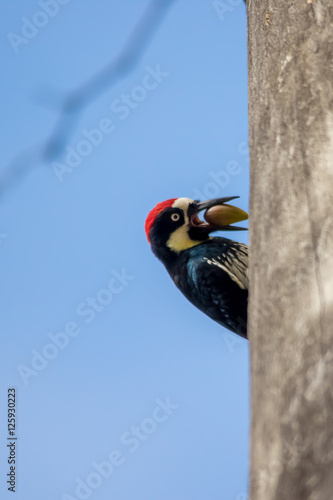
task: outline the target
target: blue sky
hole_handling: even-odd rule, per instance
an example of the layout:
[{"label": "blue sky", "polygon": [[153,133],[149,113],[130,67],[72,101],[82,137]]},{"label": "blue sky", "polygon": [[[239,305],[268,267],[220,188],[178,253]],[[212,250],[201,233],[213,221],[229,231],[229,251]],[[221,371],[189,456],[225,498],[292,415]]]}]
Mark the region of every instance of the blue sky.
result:
[{"label": "blue sky", "polygon": [[[58,164],[51,162],[38,166],[3,194],[1,201],[0,237],[2,309],[1,390],[1,499],[12,498],[3,477],[9,472],[6,421],[7,388],[17,388],[17,500],[58,500],[66,498],[184,500],[246,500],[247,483],[249,415],[249,367],[247,342],[221,328],[185,300],[150,250],[144,232],[144,219],[156,203],[172,197],[204,198],[239,195],[238,207],[248,209],[249,167],[247,141],[246,15],[243,1],[175,0],[135,68],[85,108]],[[2,110],[2,169],[19,154],[47,139],[57,120],[59,96],[86,81],[118,54],[148,2],[141,0],[120,1],[52,0],[45,15],[45,1],[18,0],[1,4]],[[239,241],[247,242],[247,233],[234,234]]]}]

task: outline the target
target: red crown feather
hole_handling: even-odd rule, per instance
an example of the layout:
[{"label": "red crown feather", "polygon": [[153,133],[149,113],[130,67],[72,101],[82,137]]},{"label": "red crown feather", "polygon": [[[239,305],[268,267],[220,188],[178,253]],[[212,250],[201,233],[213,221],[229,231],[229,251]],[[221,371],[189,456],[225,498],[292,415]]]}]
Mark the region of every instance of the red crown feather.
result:
[{"label": "red crown feather", "polygon": [[169,199],[163,202],[158,203],[150,212],[147,217],[145,223],[145,230],[148,241],[150,243],[149,233],[150,233],[151,228],[154,223],[156,218],[164,209],[172,206],[173,204],[177,199],[178,198],[173,198],[175,199]]}]

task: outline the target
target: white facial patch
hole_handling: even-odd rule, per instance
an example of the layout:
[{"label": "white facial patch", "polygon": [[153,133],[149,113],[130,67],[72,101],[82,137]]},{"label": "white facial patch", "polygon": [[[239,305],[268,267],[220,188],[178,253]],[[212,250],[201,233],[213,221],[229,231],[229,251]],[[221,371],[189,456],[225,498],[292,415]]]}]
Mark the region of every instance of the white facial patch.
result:
[{"label": "white facial patch", "polygon": [[173,203],[172,207],[175,208],[179,208],[183,210],[186,217],[187,217],[187,212],[189,204],[194,202],[194,200],[187,198],[179,198]]},{"label": "white facial patch", "polygon": [[187,213],[188,207],[194,200],[187,198],[179,198],[173,203],[172,207],[181,209],[183,211],[185,220],[184,224],[173,232],[167,242],[167,246],[173,251],[178,252],[185,250],[194,246],[202,242],[200,241],[193,240],[188,236],[189,224],[189,219]]}]

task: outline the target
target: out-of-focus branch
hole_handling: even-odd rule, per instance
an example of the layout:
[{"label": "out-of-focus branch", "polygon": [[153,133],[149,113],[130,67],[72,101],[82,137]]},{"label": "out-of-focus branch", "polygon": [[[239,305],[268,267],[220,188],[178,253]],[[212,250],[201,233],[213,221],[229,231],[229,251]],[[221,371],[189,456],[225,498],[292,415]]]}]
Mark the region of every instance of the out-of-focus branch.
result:
[{"label": "out-of-focus branch", "polygon": [[9,165],[4,168],[0,177],[0,195],[4,194],[11,187],[17,184],[21,178],[33,168],[44,162],[48,162],[54,160],[60,156],[69,140],[82,112],[86,106],[126,75],[136,66],[171,4],[175,0],[152,0],[119,54],[113,61],[77,88],[69,92],[65,97],[59,111],[59,116],[52,132],[46,141],[19,154]]}]

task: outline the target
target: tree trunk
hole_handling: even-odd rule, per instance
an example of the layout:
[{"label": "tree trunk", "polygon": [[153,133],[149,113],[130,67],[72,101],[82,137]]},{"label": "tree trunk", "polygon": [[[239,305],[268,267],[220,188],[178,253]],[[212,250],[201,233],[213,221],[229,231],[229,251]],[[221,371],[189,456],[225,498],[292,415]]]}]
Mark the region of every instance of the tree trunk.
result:
[{"label": "tree trunk", "polygon": [[249,332],[251,356],[252,414],[251,439],[251,500],[333,500],[333,4],[332,0],[248,0],[249,129],[251,176],[250,215],[250,270]]}]

